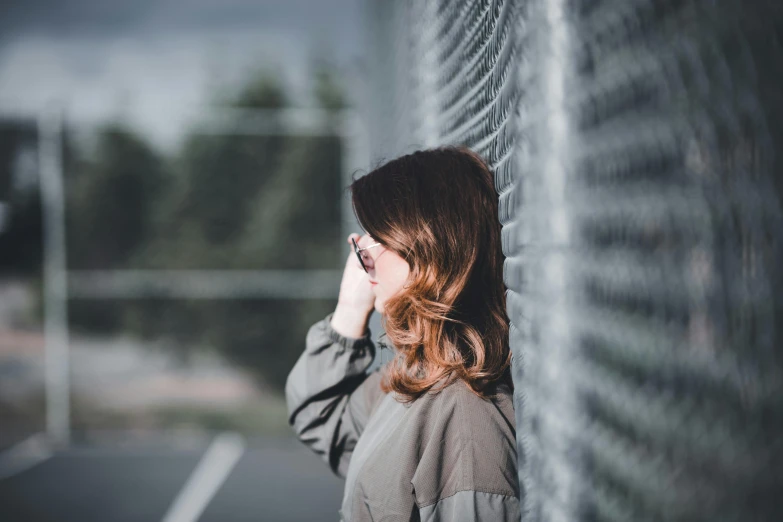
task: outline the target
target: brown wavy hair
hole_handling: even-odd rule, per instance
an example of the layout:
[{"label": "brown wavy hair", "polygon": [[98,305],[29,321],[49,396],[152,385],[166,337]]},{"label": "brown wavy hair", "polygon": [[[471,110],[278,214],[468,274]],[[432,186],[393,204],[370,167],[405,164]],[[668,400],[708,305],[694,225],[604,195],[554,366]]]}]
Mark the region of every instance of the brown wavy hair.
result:
[{"label": "brown wavy hair", "polygon": [[[490,398],[497,382],[505,382],[513,389],[510,373],[511,355],[508,340],[509,327],[503,272],[504,257],[501,245],[501,227],[498,217],[498,199],[493,174],[480,156],[467,148],[450,146],[418,151],[390,161],[354,181],[351,186],[353,208],[360,225],[375,240],[407,260],[412,276],[403,289],[385,302],[383,325],[389,341],[394,345],[395,354],[386,369],[381,385],[384,392],[395,391],[409,403],[430,390],[438,392],[459,378],[465,381],[473,392],[483,398]],[[443,378],[443,386],[433,388]]]}]

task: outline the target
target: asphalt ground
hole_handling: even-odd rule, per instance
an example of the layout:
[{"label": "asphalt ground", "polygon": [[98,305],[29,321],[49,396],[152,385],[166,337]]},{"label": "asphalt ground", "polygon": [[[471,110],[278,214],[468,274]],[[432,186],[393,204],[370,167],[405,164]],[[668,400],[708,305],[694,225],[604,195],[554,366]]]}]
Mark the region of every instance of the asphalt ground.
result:
[{"label": "asphalt ground", "polygon": [[[116,522],[179,521],[220,522],[261,521],[280,522],[337,520],[344,482],[333,474],[322,460],[297,440],[284,438],[248,440],[234,461],[214,447],[214,439],[192,447],[178,448],[171,445],[149,443],[122,448],[79,446],[55,452],[30,466],[0,480],[0,522]],[[178,498],[180,510],[171,511]],[[193,495],[182,494],[190,488]],[[218,472],[222,461],[224,473]]]}]

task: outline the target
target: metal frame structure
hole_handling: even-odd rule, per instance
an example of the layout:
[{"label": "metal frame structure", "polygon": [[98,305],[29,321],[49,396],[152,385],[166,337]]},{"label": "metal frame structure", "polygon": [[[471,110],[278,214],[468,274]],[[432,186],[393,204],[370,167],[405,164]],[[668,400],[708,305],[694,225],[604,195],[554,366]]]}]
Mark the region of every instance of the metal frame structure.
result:
[{"label": "metal frame structure", "polygon": [[[237,271],[201,270],[69,270],[66,264],[65,209],[62,155],[63,128],[66,122],[61,109],[51,107],[38,117],[40,184],[44,222],[44,281],[46,429],[50,442],[58,446],[67,446],[70,442],[70,371],[68,341],[68,300],[73,297],[84,299],[118,299],[148,297],[165,298],[220,299],[266,298],[273,299],[313,299],[336,298],[342,270],[247,270]],[[343,142],[342,186],[350,185],[353,172],[367,165],[366,131],[358,112],[346,109],[336,113],[313,109],[252,110],[226,109],[211,109],[209,125],[200,127],[199,132],[222,134],[334,136],[335,129],[326,123],[337,121],[336,132]],[[344,237],[357,230],[349,196],[345,194],[341,202],[341,220]]]}]

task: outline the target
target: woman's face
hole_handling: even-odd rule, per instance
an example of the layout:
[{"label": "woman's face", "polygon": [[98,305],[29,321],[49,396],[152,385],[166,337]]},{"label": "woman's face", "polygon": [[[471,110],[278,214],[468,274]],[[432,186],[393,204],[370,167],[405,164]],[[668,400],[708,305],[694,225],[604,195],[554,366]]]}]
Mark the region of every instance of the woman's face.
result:
[{"label": "woman's face", "polygon": [[[408,264],[404,259],[395,252],[380,244],[362,252],[364,261],[367,268],[369,279],[376,297],[375,302],[375,311],[384,314],[384,305],[387,300],[401,290],[408,280],[410,271]],[[364,234],[357,242],[360,248],[377,243],[371,236]]]}]

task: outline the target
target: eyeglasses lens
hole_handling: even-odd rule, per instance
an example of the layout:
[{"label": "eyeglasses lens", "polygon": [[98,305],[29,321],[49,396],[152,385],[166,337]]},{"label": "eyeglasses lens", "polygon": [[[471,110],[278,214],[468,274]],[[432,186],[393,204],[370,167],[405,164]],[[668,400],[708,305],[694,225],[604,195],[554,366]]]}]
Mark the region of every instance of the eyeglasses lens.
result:
[{"label": "eyeglasses lens", "polygon": [[354,245],[356,254],[359,260],[362,267],[365,271],[366,272],[368,272],[368,267],[366,263],[365,265],[365,252],[361,252],[359,251],[359,247],[355,240],[352,240]]}]

